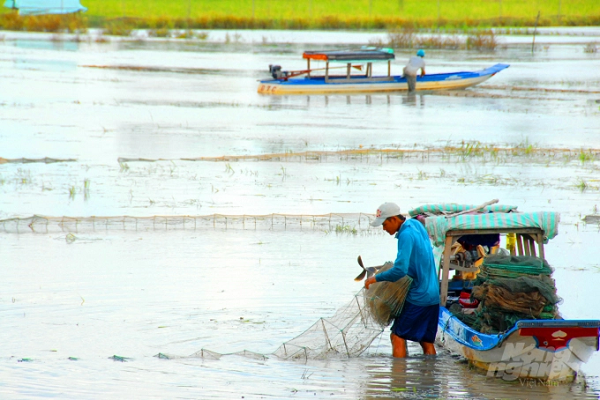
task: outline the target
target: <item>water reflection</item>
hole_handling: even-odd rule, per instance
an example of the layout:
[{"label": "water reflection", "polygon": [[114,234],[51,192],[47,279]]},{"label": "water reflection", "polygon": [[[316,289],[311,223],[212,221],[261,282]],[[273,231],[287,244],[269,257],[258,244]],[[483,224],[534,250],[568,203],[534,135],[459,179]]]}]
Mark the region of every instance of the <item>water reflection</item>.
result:
[{"label": "water reflection", "polygon": [[[597,393],[587,392],[583,381],[567,384],[550,383],[532,379],[522,379],[510,382],[495,378],[487,377],[484,372],[472,368],[465,362],[459,358],[453,356],[442,350],[438,356],[411,356],[405,359],[397,359],[385,357],[366,364],[367,379],[368,383],[365,387],[365,399],[373,399],[387,397],[410,399],[435,398],[473,398],[484,399],[507,398],[522,398],[525,392],[527,399],[588,399],[597,398]],[[415,346],[412,351],[419,351]]]},{"label": "water reflection", "polygon": [[66,40],[62,37],[60,35],[56,35],[54,40],[15,40],[11,43],[16,47],[21,49],[34,50],[43,50],[66,51],[71,51],[75,52],[80,50],[80,43],[76,41],[72,41]]},{"label": "water reflection", "polygon": [[404,105],[417,107],[419,105],[422,109],[425,105],[425,97],[423,94],[411,93],[407,93],[406,96],[402,96],[402,104]]}]

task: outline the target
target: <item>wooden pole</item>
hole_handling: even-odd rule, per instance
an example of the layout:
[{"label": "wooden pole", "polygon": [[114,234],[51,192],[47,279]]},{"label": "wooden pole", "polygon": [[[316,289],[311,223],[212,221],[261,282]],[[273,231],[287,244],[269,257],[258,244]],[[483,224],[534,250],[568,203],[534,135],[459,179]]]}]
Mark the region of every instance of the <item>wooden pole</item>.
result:
[{"label": "wooden pole", "polygon": [[188,5],[187,16],[186,27],[189,32],[189,23],[191,15],[191,0],[188,0]]},{"label": "wooden pole", "polygon": [[525,255],[523,246],[523,242],[522,235],[518,234],[517,233],[516,238],[518,251],[518,255]]},{"label": "wooden pole", "polygon": [[534,51],[535,37],[536,33],[539,19],[540,15],[540,11],[538,9],[538,13],[536,19],[534,31],[533,35],[532,48],[532,55]]},{"label": "wooden pole", "polygon": [[558,3],[558,21],[560,25],[561,23],[561,0],[559,0]]},{"label": "wooden pole", "polygon": [[444,307],[446,306],[448,290],[448,280],[450,261],[451,250],[453,239],[451,236],[446,236],[443,257],[443,262],[441,268],[442,271],[440,293],[440,306]]},{"label": "wooden pole", "polygon": [[454,217],[464,214],[466,214],[484,209],[485,207],[498,203],[499,201],[498,199],[494,199],[492,200],[482,204],[479,206],[459,212],[452,214],[446,215],[447,218]]},{"label": "wooden pole", "polygon": [[537,257],[536,250],[536,240],[535,242],[534,237],[532,234],[532,237],[530,241],[530,247],[531,245],[530,253],[532,256]]}]

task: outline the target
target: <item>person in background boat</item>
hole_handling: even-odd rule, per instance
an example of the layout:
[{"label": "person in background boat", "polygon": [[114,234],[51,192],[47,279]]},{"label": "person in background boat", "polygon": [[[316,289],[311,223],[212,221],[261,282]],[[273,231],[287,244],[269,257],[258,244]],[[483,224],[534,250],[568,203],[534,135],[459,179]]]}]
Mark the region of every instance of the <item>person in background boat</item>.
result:
[{"label": "person in background boat", "polygon": [[413,280],[400,315],[396,317],[392,326],[391,340],[393,353],[393,357],[402,358],[407,356],[406,340],[418,342],[426,355],[435,355],[436,351],[433,343],[436,337],[439,313],[439,286],[431,243],[423,224],[416,219],[407,219],[401,215],[399,206],[394,203],[383,203],[377,211],[376,218],[370,225],[374,227],[382,225],[384,231],[398,238],[398,250],[396,259],[392,268],[369,278],[365,281],[365,289],[377,282],[387,281],[394,282],[409,274]]},{"label": "person in background boat", "polygon": [[403,74],[407,81],[408,87],[408,92],[414,92],[416,87],[416,83],[417,75],[420,68],[421,72],[421,77],[425,76],[425,63],[423,59],[425,56],[425,51],[421,49],[417,51],[416,56],[411,57],[406,65],[403,70]]}]

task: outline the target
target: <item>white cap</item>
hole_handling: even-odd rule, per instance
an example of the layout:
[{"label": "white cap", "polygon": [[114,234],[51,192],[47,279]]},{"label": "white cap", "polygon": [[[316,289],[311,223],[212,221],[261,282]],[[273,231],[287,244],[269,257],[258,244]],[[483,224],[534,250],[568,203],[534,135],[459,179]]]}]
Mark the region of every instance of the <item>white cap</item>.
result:
[{"label": "white cap", "polygon": [[388,202],[381,205],[378,209],[376,215],[376,219],[369,225],[376,227],[382,225],[385,220],[390,217],[400,215],[400,209],[398,205],[394,203]]}]

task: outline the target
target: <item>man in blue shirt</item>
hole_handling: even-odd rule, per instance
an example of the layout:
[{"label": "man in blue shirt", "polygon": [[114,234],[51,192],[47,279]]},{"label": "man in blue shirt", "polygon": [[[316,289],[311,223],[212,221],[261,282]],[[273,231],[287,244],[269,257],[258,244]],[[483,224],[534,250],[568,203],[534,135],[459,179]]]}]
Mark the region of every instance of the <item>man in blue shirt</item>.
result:
[{"label": "man in blue shirt", "polygon": [[415,219],[406,220],[400,213],[400,208],[394,203],[383,203],[377,211],[376,219],[370,224],[375,227],[382,225],[384,230],[398,239],[398,251],[396,259],[392,268],[369,278],[364,282],[367,290],[371,284],[384,281],[394,282],[408,275],[413,279],[401,313],[396,317],[392,326],[391,339],[394,357],[402,358],[407,357],[406,340],[419,342],[425,355],[435,355],[436,351],[433,343],[437,332],[439,309],[439,286],[431,244],[423,224]]}]

